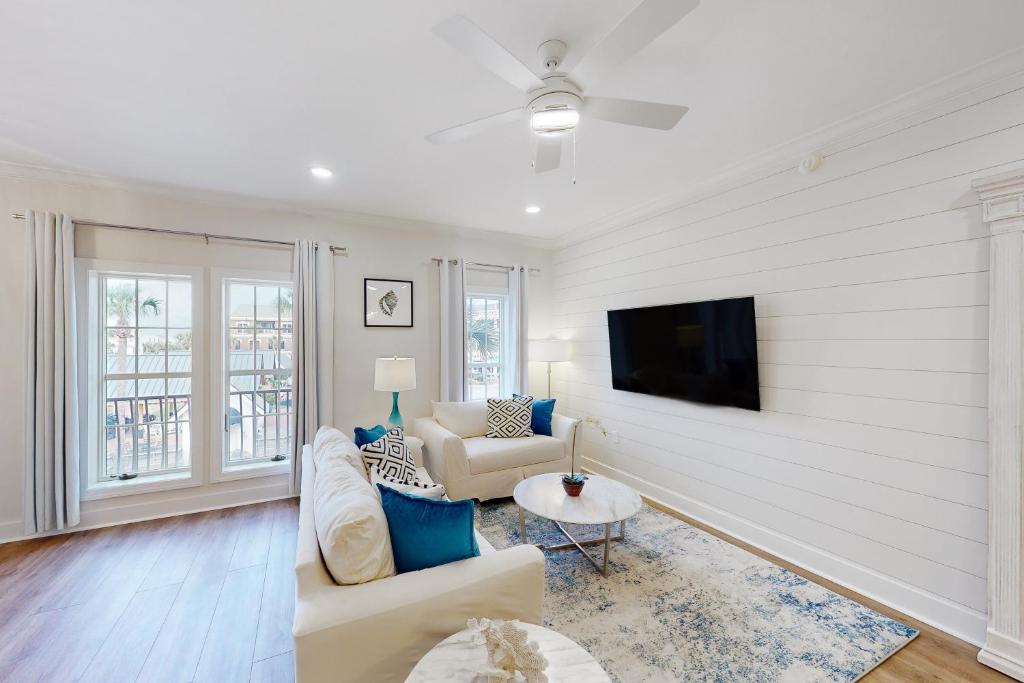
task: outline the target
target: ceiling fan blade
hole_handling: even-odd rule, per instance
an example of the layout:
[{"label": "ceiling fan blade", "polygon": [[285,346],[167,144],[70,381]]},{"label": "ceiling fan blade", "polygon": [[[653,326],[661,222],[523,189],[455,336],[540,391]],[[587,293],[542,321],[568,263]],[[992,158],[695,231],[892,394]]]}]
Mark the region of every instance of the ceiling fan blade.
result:
[{"label": "ceiling fan blade", "polygon": [[688,107],[675,105],[614,98],[594,97],[587,97],[585,101],[585,112],[587,116],[612,122],[662,130],[671,130],[688,111]]},{"label": "ceiling fan blade", "polygon": [[559,168],[563,140],[563,136],[559,134],[550,134],[546,135],[538,135],[537,145],[533,164],[535,173],[542,173]]},{"label": "ceiling fan blade", "polygon": [[472,121],[435,132],[426,136],[425,139],[435,144],[444,144],[457,141],[477,134],[491,128],[516,121],[523,117],[523,108],[517,108],[511,110]]},{"label": "ceiling fan blade", "polygon": [[570,80],[586,91],[597,83],[613,69],[670,28],[698,6],[700,0],[644,0],[606,35],[575,67],[569,76]]},{"label": "ceiling fan blade", "polygon": [[463,54],[477,61],[482,65],[516,87],[525,92],[544,87],[543,81],[506,49],[465,16],[456,15],[440,23],[433,28],[433,32]]}]

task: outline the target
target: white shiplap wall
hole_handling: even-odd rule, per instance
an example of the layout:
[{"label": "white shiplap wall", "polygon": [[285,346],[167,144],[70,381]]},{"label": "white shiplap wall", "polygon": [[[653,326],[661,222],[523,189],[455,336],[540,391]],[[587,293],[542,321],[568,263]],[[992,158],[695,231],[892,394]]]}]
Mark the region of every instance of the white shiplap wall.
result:
[{"label": "white shiplap wall", "polygon": [[[553,294],[559,336],[574,339],[575,360],[556,369],[555,392],[566,413],[599,417],[612,436],[588,430],[584,440],[584,466],[629,481],[644,493],[791,560],[977,643],[984,639],[986,603],[986,442],[988,237],[970,180],[1021,165],[1024,155],[1024,77],[1014,77],[934,106],[930,111],[878,126],[829,147],[821,169],[804,177],[793,170],[774,172],[572,244],[557,253]],[[762,406],[760,413],[631,394],[610,389],[606,309],[755,295]]]}]

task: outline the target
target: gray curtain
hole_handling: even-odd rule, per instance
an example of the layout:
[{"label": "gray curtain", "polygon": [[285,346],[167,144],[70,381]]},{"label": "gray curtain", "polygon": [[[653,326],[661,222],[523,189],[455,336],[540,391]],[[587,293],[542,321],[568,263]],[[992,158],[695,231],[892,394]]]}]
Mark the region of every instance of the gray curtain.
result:
[{"label": "gray curtain", "polygon": [[26,453],[24,514],[26,535],[76,526],[80,520],[79,453],[74,258],[74,225],[69,215],[26,211],[27,243],[27,337],[25,416]]},{"label": "gray curtain", "polygon": [[290,489],[293,495],[299,493],[301,481],[301,457],[303,444],[312,443],[319,427],[333,422],[333,296],[334,290],[333,257],[329,247],[318,248],[317,243],[306,240],[297,240],[293,252],[293,273],[294,283],[293,306],[294,344],[293,369],[293,405],[292,432],[294,436],[291,463]]},{"label": "gray curtain", "polygon": [[523,265],[514,265],[509,272],[509,312],[510,320],[509,369],[511,381],[511,388],[514,393],[525,395],[529,393],[528,334],[529,267]]},{"label": "gray curtain", "polygon": [[451,259],[445,256],[439,265],[440,337],[440,368],[439,401],[465,401],[467,383],[466,368],[467,359],[465,317],[465,264],[463,259]]}]

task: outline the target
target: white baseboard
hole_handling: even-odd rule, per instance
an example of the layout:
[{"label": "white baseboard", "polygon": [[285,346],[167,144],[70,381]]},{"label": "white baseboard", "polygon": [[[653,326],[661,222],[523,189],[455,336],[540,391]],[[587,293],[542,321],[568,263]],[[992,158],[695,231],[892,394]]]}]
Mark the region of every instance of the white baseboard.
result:
[{"label": "white baseboard", "polygon": [[1024,682],[1024,642],[1007,637],[990,630],[987,635],[986,643],[978,655],[978,661],[1009,676]]},{"label": "white baseboard", "polygon": [[626,482],[646,497],[762,550],[890,607],[972,644],[980,647],[984,644],[987,627],[986,615],[957,604],[794,539],[722,510],[588,458],[584,458],[586,469]]},{"label": "white baseboard", "polygon": [[142,500],[125,504],[115,504],[122,499],[97,501],[83,505],[80,524],[73,528],[25,536],[23,522],[19,520],[0,522],[0,544],[48,536],[82,531],[118,525],[266,502],[294,497],[289,493],[287,483],[264,484],[227,491],[214,491],[188,494],[160,500]]},{"label": "white baseboard", "polygon": [[21,540],[24,536],[24,521],[19,519],[0,522],[0,543],[7,542],[13,540]]}]

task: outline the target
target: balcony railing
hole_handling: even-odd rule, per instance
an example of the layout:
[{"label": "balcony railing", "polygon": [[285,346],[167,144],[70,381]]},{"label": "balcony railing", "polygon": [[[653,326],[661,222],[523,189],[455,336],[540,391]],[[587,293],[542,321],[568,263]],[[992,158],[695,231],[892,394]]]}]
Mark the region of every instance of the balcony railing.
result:
[{"label": "balcony railing", "polygon": [[186,469],[190,466],[191,422],[191,401],[189,395],[173,395],[130,398],[111,398],[106,401],[103,470],[105,477],[116,477],[124,475],[164,473]]},{"label": "balcony railing", "polygon": [[227,460],[230,465],[270,460],[281,460],[287,458],[291,450],[292,436],[291,426],[292,410],[292,392],[291,388],[277,389],[262,388],[254,391],[230,391],[229,406],[225,427],[228,432],[228,451]]}]

